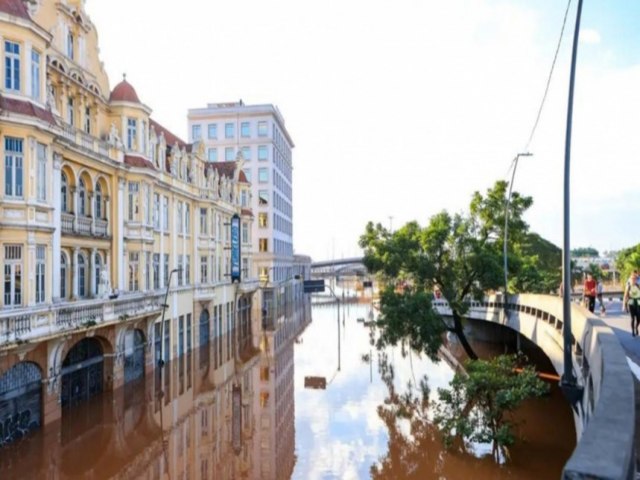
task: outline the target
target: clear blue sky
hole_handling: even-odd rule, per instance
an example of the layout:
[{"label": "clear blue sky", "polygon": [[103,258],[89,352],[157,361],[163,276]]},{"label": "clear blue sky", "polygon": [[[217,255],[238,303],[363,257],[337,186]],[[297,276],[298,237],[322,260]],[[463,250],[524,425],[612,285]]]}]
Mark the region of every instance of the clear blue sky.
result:
[{"label": "clear blue sky", "polygon": [[[504,176],[513,156],[525,146],[542,94],[566,4],[563,0],[342,1],[238,0],[232,2],[149,0],[87,0],[87,11],[100,31],[101,55],[114,86],[125,71],[143,101],[154,109],[154,118],[186,137],[186,109],[212,102],[242,99],[247,103],[277,103],[297,146],[294,152],[294,241],[296,251],[308,253],[317,259],[358,254],[357,239],[369,219],[397,225],[413,219],[423,222],[442,209],[457,211],[466,207],[473,191],[485,189]],[[585,0],[575,108],[572,184],[572,245],[592,245],[602,249],[619,248],[640,242],[639,204],[640,98],[640,4],[637,0]],[[533,229],[560,245],[562,219],[560,213],[569,57],[577,0],[573,3],[548,102],[531,149],[535,156],[522,161],[515,187],[536,201],[527,218]]]}]

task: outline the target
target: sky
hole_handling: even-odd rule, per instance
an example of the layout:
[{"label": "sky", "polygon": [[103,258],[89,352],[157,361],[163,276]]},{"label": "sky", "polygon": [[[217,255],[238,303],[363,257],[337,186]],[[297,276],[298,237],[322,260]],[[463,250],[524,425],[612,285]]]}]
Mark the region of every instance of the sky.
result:
[{"label": "sky", "polygon": [[[293,153],[294,249],[319,260],[360,255],[357,240],[369,220],[395,228],[414,219],[424,224],[438,211],[464,212],[474,191],[484,191],[507,174],[513,158],[526,147],[548,76],[566,8],[565,0],[303,0],[180,0],[109,0],[87,0],[86,9],[98,30],[101,55],[113,89],[125,73],[143,102],[153,109],[153,118],[187,139],[187,110],[210,103],[242,100],[247,104],[275,103],[281,111],[296,146]],[[636,0],[584,0],[577,70],[571,165],[571,244],[607,250],[623,248],[640,242],[640,31],[640,3]],[[514,189],[535,199],[526,217],[532,229],[558,245],[562,243],[562,197],[569,66],[577,0],[573,0],[556,68],[539,126],[528,150],[535,155],[520,158]]]}]

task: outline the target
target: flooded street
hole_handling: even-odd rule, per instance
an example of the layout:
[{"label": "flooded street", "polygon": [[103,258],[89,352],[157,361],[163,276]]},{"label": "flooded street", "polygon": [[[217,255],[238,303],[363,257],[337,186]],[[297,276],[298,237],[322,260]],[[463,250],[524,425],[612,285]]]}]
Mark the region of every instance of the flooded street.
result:
[{"label": "flooded street", "polygon": [[511,450],[511,462],[504,466],[494,464],[486,445],[468,445],[468,453],[444,451],[435,428],[428,422],[429,412],[419,418],[399,420],[389,412],[394,408],[394,399],[410,391],[418,399],[420,379],[426,375],[432,398],[437,398],[437,387],[446,387],[454,372],[446,361],[435,363],[413,353],[404,357],[400,348],[379,352],[370,345],[370,330],[356,319],[368,317],[369,305],[350,305],[343,309],[344,321],[340,320],[340,352],[338,348],[338,326],[336,305],[313,307],[309,324],[309,310],[296,309],[296,321],[260,340],[262,346],[271,341],[270,348],[252,358],[243,370],[229,362],[216,368],[216,358],[208,346],[185,355],[121,389],[99,395],[85,403],[64,408],[63,418],[0,450],[0,479],[242,479],[432,479],[557,479],[575,443],[572,415],[556,387],[548,397],[531,402],[519,411],[521,441]]}]

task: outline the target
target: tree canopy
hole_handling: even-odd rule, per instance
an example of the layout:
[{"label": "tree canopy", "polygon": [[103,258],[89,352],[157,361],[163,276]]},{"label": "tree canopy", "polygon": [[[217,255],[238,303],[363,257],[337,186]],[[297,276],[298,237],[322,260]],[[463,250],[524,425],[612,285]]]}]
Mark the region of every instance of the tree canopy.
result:
[{"label": "tree canopy", "polygon": [[623,283],[628,279],[633,270],[640,270],[640,243],[634,246],[620,251],[616,259],[616,266],[621,275],[620,277]]},{"label": "tree canopy", "polygon": [[599,257],[599,253],[598,250],[592,247],[579,247],[571,250],[571,256],[576,258],[587,257]]}]

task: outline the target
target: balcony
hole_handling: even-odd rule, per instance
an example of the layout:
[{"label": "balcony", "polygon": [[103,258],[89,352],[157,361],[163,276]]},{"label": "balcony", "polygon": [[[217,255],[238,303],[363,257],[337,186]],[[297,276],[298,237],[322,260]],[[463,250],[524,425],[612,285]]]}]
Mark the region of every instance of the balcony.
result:
[{"label": "balcony", "polygon": [[93,153],[115,160],[117,160],[119,155],[117,149],[106,142],[75,128],[64,121],[65,120],[60,119],[59,124],[59,133],[61,137],[69,143],[85,151]]},{"label": "balcony", "polygon": [[215,293],[216,285],[212,284],[199,285],[195,288],[194,293],[194,300],[199,301],[210,301],[215,299]]},{"label": "balcony", "polygon": [[100,237],[109,237],[108,221],[101,219],[96,219],[94,220],[90,217],[82,216],[78,216],[77,221],[74,214],[66,212],[61,213],[62,234]]}]

